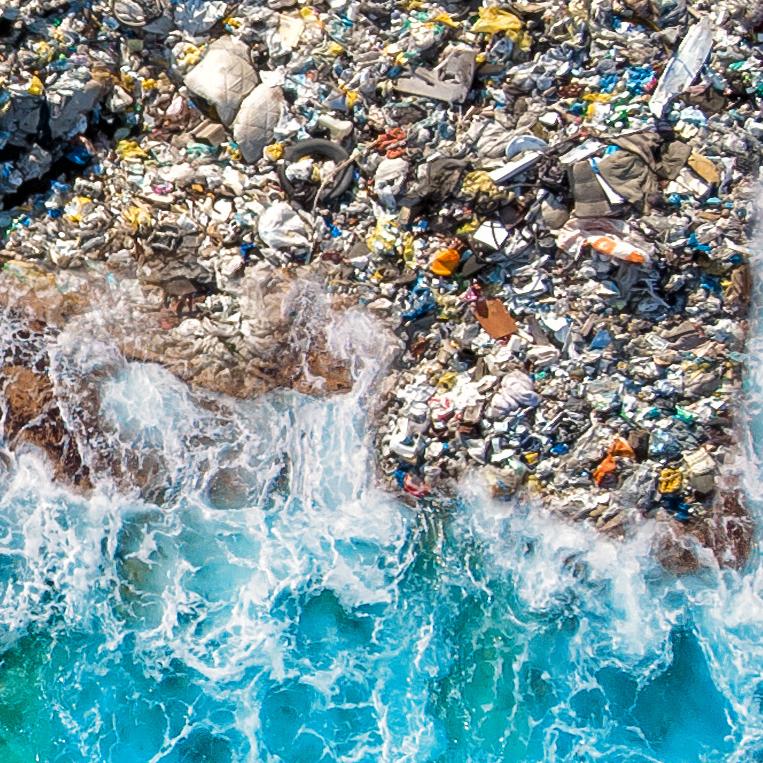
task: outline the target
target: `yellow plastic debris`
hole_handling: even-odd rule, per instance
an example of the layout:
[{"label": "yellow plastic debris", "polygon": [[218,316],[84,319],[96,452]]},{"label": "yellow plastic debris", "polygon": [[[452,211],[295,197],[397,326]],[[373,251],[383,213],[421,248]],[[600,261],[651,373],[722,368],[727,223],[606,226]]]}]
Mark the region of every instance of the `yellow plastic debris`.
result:
[{"label": "yellow plastic debris", "polygon": [[347,108],[352,108],[357,102],[359,98],[359,92],[352,90],[346,90],[345,97]]},{"label": "yellow plastic debris", "polygon": [[403,236],[401,255],[406,266],[413,269],[416,265],[414,245],[414,237],[410,232],[406,232]]},{"label": "yellow plastic debris", "polygon": [[457,374],[452,371],[447,371],[442,374],[437,381],[437,387],[444,391],[448,391],[453,388],[456,382],[457,378]]},{"label": "yellow plastic debris", "polygon": [[48,63],[52,61],[55,54],[54,48],[44,41],[36,42],[33,47],[34,51],[43,62]]},{"label": "yellow plastic debris", "polygon": [[225,143],[225,149],[226,153],[235,161],[242,161],[242,155],[240,149],[235,145],[231,143]]},{"label": "yellow plastic debris", "polygon": [[64,209],[65,213],[64,218],[73,223],[79,223],[90,209],[92,204],[92,199],[85,196],[78,196],[68,203]]},{"label": "yellow plastic debris", "polygon": [[478,170],[469,173],[463,178],[461,189],[462,193],[467,196],[475,196],[479,194],[493,196],[503,193],[499,187],[498,187],[486,171]]},{"label": "yellow plastic debris", "polygon": [[378,218],[374,228],[366,238],[366,243],[371,251],[380,254],[400,256],[408,267],[414,268],[416,264],[413,235],[409,232],[401,231],[397,220],[391,216],[387,218]]},{"label": "yellow plastic debris", "polygon": [[196,65],[201,59],[202,53],[202,49],[192,44],[187,44],[179,54],[177,58],[179,63],[180,63],[185,67],[191,67]]},{"label": "yellow plastic debris", "polygon": [[284,151],[284,147],[282,143],[275,143],[265,147],[264,152],[267,159],[271,161],[276,161],[280,159],[283,155]]},{"label": "yellow plastic debris", "polygon": [[446,248],[438,251],[434,256],[430,265],[431,271],[436,275],[448,277],[452,275],[458,267],[460,263],[460,256],[457,250],[450,248]]},{"label": "yellow plastic debris", "polygon": [[27,92],[31,95],[35,96],[39,96],[43,94],[44,90],[44,86],[41,80],[35,75],[33,75],[27,88]]},{"label": "yellow plastic debris", "polygon": [[613,95],[608,93],[586,93],[581,96],[581,100],[588,102],[609,103],[613,99]]},{"label": "yellow plastic debris", "polygon": [[135,230],[150,223],[152,219],[149,210],[143,206],[133,205],[123,211],[123,216],[126,222]]},{"label": "yellow plastic debris", "polygon": [[135,140],[121,140],[117,145],[115,150],[120,159],[127,160],[131,160],[144,159],[148,158],[148,154],[144,150]]},{"label": "yellow plastic debris", "polygon": [[541,481],[536,475],[532,474],[533,475],[528,476],[526,482],[528,491],[532,493],[540,493],[543,491],[543,487]]},{"label": "yellow plastic debris", "polygon": [[133,77],[125,72],[121,72],[119,75],[119,83],[126,91],[130,92],[134,86],[135,80]]},{"label": "yellow plastic debris", "polygon": [[666,468],[660,471],[658,482],[658,491],[663,494],[672,494],[680,491],[683,481],[683,477],[682,472],[678,469],[670,468]]},{"label": "yellow plastic debris", "polygon": [[472,233],[479,228],[480,224],[477,219],[473,219],[465,222],[456,229],[456,234],[461,235]]},{"label": "yellow plastic debris", "polygon": [[454,21],[450,14],[444,11],[441,11],[432,18],[432,21],[438,22],[443,24],[451,28],[455,29],[459,28],[460,24],[458,22]]},{"label": "yellow plastic debris", "polygon": [[479,19],[472,25],[472,31],[477,33],[494,34],[503,33],[519,46],[522,50],[526,51],[530,49],[530,37],[524,32],[522,21],[515,15],[507,11],[494,7],[480,7],[479,12]]}]

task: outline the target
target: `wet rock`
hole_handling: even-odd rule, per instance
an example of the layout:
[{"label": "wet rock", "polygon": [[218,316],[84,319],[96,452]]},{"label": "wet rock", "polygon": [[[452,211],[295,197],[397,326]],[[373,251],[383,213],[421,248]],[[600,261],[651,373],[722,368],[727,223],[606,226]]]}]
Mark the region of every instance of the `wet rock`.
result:
[{"label": "wet rock", "polygon": [[13,448],[17,448],[22,443],[28,443],[41,449],[52,461],[55,478],[70,482],[85,490],[91,487],[89,470],[83,463],[77,444],[68,431],[55,397],[51,380],[44,374],[19,365],[6,365],[0,369],[0,381],[7,407],[4,425],[4,435]]},{"label": "wet rock", "polygon": [[750,557],[755,539],[755,529],[753,520],[745,506],[745,500],[741,488],[732,484],[721,490],[709,513],[684,524],[677,523],[666,514],[660,513],[657,519],[657,529],[653,546],[656,557],[667,570],[676,574],[684,574],[694,572],[703,566],[717,565],[722,568],[742,569]]},{"label": "wet rock", "polygon": [[245,508],[249,501],[249,488],[238,468],[221,468],[213,474],[208,483],[207,488],[209,499],[213,506],[222,510],[237,509]]}]

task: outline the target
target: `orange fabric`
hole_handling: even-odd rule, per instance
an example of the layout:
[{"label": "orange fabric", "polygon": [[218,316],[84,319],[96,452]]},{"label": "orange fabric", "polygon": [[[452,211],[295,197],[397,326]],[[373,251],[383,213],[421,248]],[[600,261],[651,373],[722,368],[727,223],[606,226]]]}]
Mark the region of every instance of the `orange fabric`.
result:
[{"label": "orange fabric", "polygon": [[616,436],[609,450],[609,455],[630,458],[635,460],[636,455],[631,446],[623,437]]},{"label": "orange fabric", "polygon": [[600,486],[605,477],[615,471],[617,467],[616,457],[636,459],[636,455],[629,443],[622,437],[616,436],[613,440],[604,459],[600,463],[593,473],[593,478],[596,485]]},{"label": "orange fabric", "polygon": [[460,263],[460,256],[457,250],[450,248],[440,250],[436,253],[431,263],[430,268],[434,274],[442,276],[451,276],[455,271]]},{"label": "orange fabric", "polygon": [[616,462],[613,456],[608,454],[593,472],[593,479],[597,486],[599,486],[606,476],[612,473],[616,470]]}]

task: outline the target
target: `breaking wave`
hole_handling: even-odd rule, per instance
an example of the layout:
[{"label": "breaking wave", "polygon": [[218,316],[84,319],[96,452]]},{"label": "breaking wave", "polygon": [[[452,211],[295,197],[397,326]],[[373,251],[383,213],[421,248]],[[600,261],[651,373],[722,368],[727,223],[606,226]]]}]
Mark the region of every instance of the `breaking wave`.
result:
[{"label": "breaking wave", "polygon": [[[606,539],[584,526],[571,526],[534,507],[494,502],[474,483],[450,506],[416,512],[374,487],[374,463],[366,413],[371,388],[386,364],[373,320],[354,310],[330,328],[330,347],[353,362],[355,385],[350,394],[320,400],[285,391],[242,403],[193,392],[158,366],[123,362],[110,346],[78,336],[59,336],[51,353],[51,372],[73,423],[84,395],[96,403],[100,430],[116,462],[113,475],[132,475],[131,488],[115,476],[102,479],[88,498],[50,480],[50,466],[32,449],[3,454],[0,501],[0,747],[3,761],[439,761],[748,761],[763,758],[763,642],[763,577],[759,549],[743,571],[708,570],[694,577],[672,578],[650,558],[648,526],[626,544]],[[763,470],[763,338],[756,332],[749,347],[746,487],[753,512],[763,521],[758,488]]]}]

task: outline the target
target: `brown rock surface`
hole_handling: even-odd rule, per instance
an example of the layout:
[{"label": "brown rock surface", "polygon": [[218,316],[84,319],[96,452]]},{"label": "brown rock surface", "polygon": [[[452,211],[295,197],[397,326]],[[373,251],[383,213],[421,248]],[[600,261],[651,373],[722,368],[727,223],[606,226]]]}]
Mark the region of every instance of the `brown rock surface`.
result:
[{"label": "brown rock surface", "polygon": [[754,539],[754,523],[744,505],[744,496],[739,486],[728,486],[721,491],[710,513],[683,526],[662,513],[657,520],[658,528],[656,532],[653,546],[656,557],[668,571],[678,574],[694,572],[712,560],[707,556],[711,553],[720,568],[742,569],[749,557]]},{"label": "brown rock surface", "polygon": [[21,442],[29,443],[42,449],[54,463],[54,478],[72,482],[77,486],[87,490],[91,485],[88,467],[83,463],[77,444],[67,429],[56,401],[51,381],[46,375],[18,365],[6,365],[0,371],[0,381],[7,406],[4,435],[14,447]]},{"label": "brown rock surface", "polygon": [[336,308],[322,298],[309,281],[302,282],[285,270],[256,274],[243,284],[240,301],[248,335],[223,336],[227,325],[203,310],[194,309],[190,315],[179,315],[167,310],[151,286],[132,289],[126,275],[123,288],[112,289],[105,272],[65,271],[53,273],[29,262],[7,262],[0,272],[0,306],[12,315],[15,334],[0,358],[0,380],[7,407],[4,433],[12,448],[26,442],[42,449],[52,461],[55,477],[86,489],[96,475],[108,475],[126,489],[138,488],[143,496],[159,502],[166,488],[166,471],[161,457],[121,451],[99,419],[98,380],[113,371],[107,359],[105,368],[60,379],[56,390],[50,376],[49,342],[54,346],[61,331],[75,337],[96,335],[117,346],[125,359],[159,363],[193,387],[238,398],[251,398],[278,388],[292,388],[306,394],[328,394],[350,390],[353,381],[347,365],[328,351],[325,327]]}]

